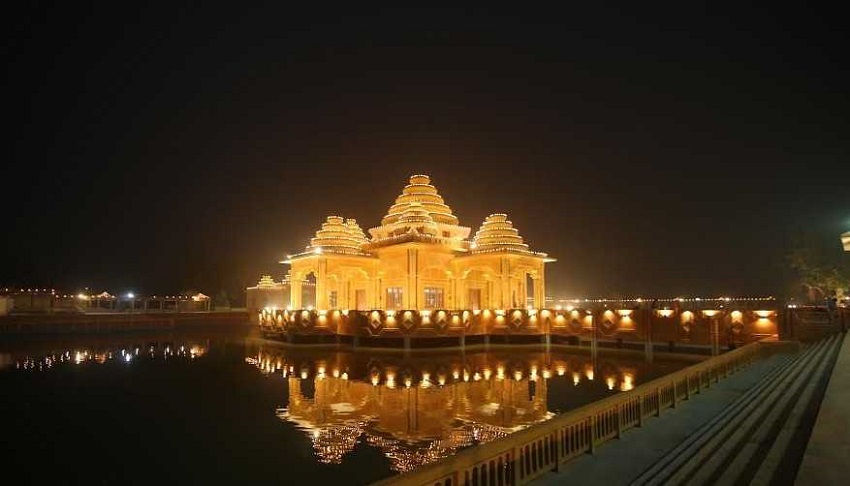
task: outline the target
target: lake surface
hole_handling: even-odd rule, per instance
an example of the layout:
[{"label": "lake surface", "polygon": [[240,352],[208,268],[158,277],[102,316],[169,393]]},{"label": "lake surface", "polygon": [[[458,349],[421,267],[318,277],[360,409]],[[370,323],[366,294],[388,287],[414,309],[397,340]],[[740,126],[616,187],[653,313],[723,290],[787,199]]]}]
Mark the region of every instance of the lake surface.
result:
[{"label": "lake surface", "polygon": [[324,483],[366,484],[447,456],[463,448],[485,442],[687,366],[689,361],[658,361],[648,365],[642,358],[609,357],[603,352],[594,364],[589,355],[532,347],[480,351],[402,354],[383,351],[319,348],[292,348],[258,338],[251,330],[241,328],[104,336],[74,336],[21,338],[0,340],[0,425],[4,463],[23,473],[27,483],[49,484],[235,483],[280,484],[296,480]]}]

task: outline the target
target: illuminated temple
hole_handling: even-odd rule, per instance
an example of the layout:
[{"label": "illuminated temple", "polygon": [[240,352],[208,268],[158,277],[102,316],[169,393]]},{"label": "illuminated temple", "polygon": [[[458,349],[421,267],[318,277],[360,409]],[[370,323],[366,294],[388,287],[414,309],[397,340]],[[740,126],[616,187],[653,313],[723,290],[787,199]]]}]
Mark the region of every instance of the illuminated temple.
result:
[{"label": "illuminated temple", "polygon": [[[470,239],[471,227],[462,226],[427,175],[413,175],[378,226],[369,229],[367,235],[355,220],[334,215],[327,218],[303,252],[289,256],[283,263],[291,265],[285,283],[289,291],[289,307],[293,309],[314,308],[328,310],[411,309],[415,310],[502,309],[533,307],[543,308],[545,292],[545,263],[555,261],[543,253],[532,251],[505,214],[490,214]],[[307,302],[303,289],[306,282],[315,286],[314,302]]]}]

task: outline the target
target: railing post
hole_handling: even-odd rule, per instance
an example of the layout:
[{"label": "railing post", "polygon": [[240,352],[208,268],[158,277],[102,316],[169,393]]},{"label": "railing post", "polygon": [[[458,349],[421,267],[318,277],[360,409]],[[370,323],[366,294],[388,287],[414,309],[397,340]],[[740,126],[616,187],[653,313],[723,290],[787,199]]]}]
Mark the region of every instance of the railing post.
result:
[{"label": "railing post", "polygon": [[554,464],[553,465],[552,471],[556,472],[559,471],[560,460],[560,456],[559,452],[560,448],[560,436],[559,431],[557,428],[554,432],[555,436],[555,440],[553,441],[550,434],[548,439],[550,440],[550,456]]},{"label": "railing post", "polygon": [[622,427],[622,420],[621,416],[622,412],[621,404],[619,402],[616,406],[616,437],[619,438],[621,437]]},{"label": "railing post", "polygon": [[517,478],[518,458],[518,451],[516,446],[514,446],[511,451],[511,456],[510,465],[508,473],[508,481],[505,482],[510,486],[515,486],[517,483],[516,476]]},{"label": "railing post", "polygon": [[643,426],[644,418],[644,395],[639,395],[639,417],[638,426],[641,427]]},{"label": "railing post", "polygon": [[596,427],[597,423],[596,414],[594,413],[590,418],[590,453],[593,454],[595,453],[596,445],[596,438],[597,436],[596,431]]},{"label": "railing post", "polygon": [[660,387],[656,387],[656,416],[660,416],[661,412],[661,391]]},{"label": "railing post", "polygon": [[677,389],[677,384],[675,380],[672,383],[672,408],[676,408],[678,399],[677,394],[678,396]]}]

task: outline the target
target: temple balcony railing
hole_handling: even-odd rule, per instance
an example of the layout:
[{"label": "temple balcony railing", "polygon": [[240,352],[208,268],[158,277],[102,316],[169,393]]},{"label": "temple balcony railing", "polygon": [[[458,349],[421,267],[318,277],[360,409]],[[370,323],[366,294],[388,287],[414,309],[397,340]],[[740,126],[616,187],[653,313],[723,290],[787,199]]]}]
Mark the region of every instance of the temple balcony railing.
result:
[{"label": "temple balcony railing", "polygon": [[671,309],[494,309],[472,310],[319,310],[312,309],[294,310],[266,308],[258,312],[259,327],[267,334],[356,336],[374,338],[420,338],[482,336],[558,336],[574,340],[644,341],[682,343],[713,346],[726,345],[732,347],[767,337],[778,336],[787,323],[785,319],[787,313],[781,309],[739,310],[735,308],[693,310]]}]

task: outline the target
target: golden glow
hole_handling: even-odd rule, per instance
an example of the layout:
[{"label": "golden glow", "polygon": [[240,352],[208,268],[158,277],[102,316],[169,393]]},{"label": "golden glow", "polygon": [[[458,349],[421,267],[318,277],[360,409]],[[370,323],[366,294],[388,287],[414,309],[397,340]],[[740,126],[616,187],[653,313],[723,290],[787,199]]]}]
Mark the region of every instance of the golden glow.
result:
[{"label": "golden glow", "polygon": [[[330,309],[330,299],[340,299],[343,308],[360,308],[405,307],[411,310],[423,310],[426,302],[425,288],[440,290],[445,301],[434,306],[434,300],[428,300],[430,306],[451,310],[482,308],[499,309],[525,307],[525,297],[512,296],[510,289],[525,289],[528,275],[534,280],[533,295],[545,296],[544,264],[553,260],[544,253],[531,251],[505,213],[493,213],[486,218],[473,238],[469,239],[470,227],[460,226],[457,218],[432,184],[429,176],[418,174],[410,177],[409,181],[381,221],[380,226],[369,229],[370,240],[354,220],[337,215],[328,216],[303,252],[290,255],[286,261],[290,266],[289,282],[302,281],[311,273],[316,277],[315,288],[321,290],[316,296],[316,308]],[[471,303],[465,291],[456,293],[452,290],[457,277],[463,278],[469,289],[485,289]],[[302,307],[301,285],[292,285],[290,291],[294,308]],[[403,296],[402,302],[387,303],[384,299],[389,288],[398,288],[396,295]],[[508,260],[510,268],[523,268],[521,272],[512,271],[504,275],[505,268],[493,258],[494,254]],[[426,243],[416,246],[414,257],[406,251],[396,251],[397,244]],[[543,315],[543,301],[535,302],[529,314]],[[422,311],[423,324],[433,322],[433,315]],[[490,291],[494,282],[504,282],[504,287],[496,291]],[[427,287],[410,283],[427,281]],[[446,319],[444,314],[439,316],[439,323]],[[380,287],[373,286],[372,282],[382,282]],[[462,324],[470,324],[465,315]],[[410,268],[419,273],[407,274]],[[415,265],[411,266],[410,258],[415,258]]]},{"label": "golden glow", "polygon": [[631,373],[623,373],[623,382],[620,388],[621,391],[631,391],[634,387],[634,375]]},{"label": "golden glow", "polygon": [[656,311],[659,316],[664,317],[666,318],[671,316],[674,314],[674,310],[670,309],[660,309]]},{"label": "golden glow", "polygon": [[617,311],[617,313],[621,316],[630,316],[633,312],[633,310],[629,309],[622,309]]},{"label": "golden glow", "polygon": [[688,323],[690,323],[694,321],[694,313],[691,311],[684,311],[681,315],[681,321],[683,324]]},{"label": "golden glow", "polygon": [[707,317],[712,317],[716,316],[719,312],[718,310],[704,310],[703,309],[702,314]]},{"label": "golden glow", "polygon": [[765,310],[759,310],[754,313],[759,317],[765,319],[771,317],[775,315],[775,311]]},{"label": "golden glow", "polygon": [[732,322],[741,323],[743,318],[743,315],[741,311],[736,310],[731,312],[730,317]]}]

